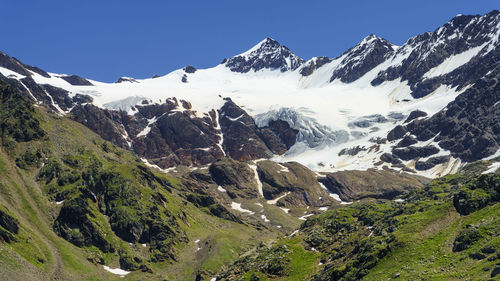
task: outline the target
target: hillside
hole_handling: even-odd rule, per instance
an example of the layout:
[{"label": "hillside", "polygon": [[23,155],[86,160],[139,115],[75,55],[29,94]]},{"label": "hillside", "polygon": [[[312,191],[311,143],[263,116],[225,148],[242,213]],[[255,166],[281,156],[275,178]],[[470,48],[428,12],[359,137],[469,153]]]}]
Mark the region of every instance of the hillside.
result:
[{"label": "hillside", "polygon": [[[428,184],[424,188],[392,201],[384,200],[358,203],[328,211],[320,215],[311,217],[296,231],[274,243],[262,244],[225,269],[217,280],[484,280],[500,280],[500,174],[486,174],[478,176],[471,170],[479,168],[471,166],[466,168],[460,173],[437,179]],[[476,163],[475,166],[487,167],[490,163]]]},{"label": "hillside", "polygon": [[194,196],[210,199],[202,190],[193,190],[172,177],[150,171],[134,154],[105,141],[81,124],[49,112],[42,107],[34,106],[4,83],[1,86],[1,110],[2,146],[0,150],[0,191],[0,248],[1,280],[107,280],[120,277],[105,271],[103,265],[133,272],[126,276],[130,280],[164,280],[187,280],[217,271],[219,267],[237,257],[240,252],[256,244],[262,239],[266,240],[276,236],[275,230],[245,224],[217,203],[197,207],[185,199]]}]

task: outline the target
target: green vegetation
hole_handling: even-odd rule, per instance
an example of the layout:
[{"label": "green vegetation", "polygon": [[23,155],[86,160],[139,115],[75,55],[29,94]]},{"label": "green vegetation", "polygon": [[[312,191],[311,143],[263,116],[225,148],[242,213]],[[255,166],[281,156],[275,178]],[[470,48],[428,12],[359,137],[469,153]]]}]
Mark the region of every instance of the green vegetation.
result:
[{"label": "green vegetation", "polygon": [[310,279],[319,261],[319,254],[315,252],[305,250],[301,245],[301,239],[296,237],[285,238],[270,246],[261,243],[258,247],[241,258],[234,263],[220,275],[218,280],[267,280],[271,279],[302,280]]},{"label": "green vegetation", "polygon": [[[50,280],[54,279],[73,280],[100,280],[123,279],[104,270],[102,265],[134,271],[124,278],[130,280],[194,280],[196,276],[214,276],[222,266],[237,258],[239,254],[255,246],[261,239],[266,240],[277,236],[276,232],[256,229],[244,224],[221,205],[216,203],[201,190],[196,193],[203,201],[186,200],[191,191],[183,182],[171,176],[150,171],[132,152],[123,150],[97,136],[82,125],[32,106],[14,91],[6,86],[2,90],[3,96],[0,104],[2,143],[0,150],[0,261],[0,279],[13,280]],[[205,243],[199,251],[193,240],[202,239]],[[17,225],[16,232],[10,225]]]},{"label": "green vegetation", "polygon": [[0,80],[0,134],[2,145],[8,149],[14,148],[16,142],[29,141],[39,139],[45,135],[45,133],[40,127],[40,123],[34,116],[34,109],[31,103],[23,97],[21,95],[18,91],[14,90],[10,85]]},{"label": "green vegetation", "polygon": [[[493,174],[474,176],[477,171],[471,172],[467,169],[462,173],[448,176],[434,180],[420,190],[416,190],[407,195],[401,203],[387,200],[359,202],[328,211],[323,214],[311,217],[301,225],[300,232],[292,238],[282,238],[269,247],[261,246],[251,253],[241,258],[226,269],[219,277],[223,280],[420,280],[487,280],[492,277],[499,278],[500,246],[500,206],[498,200],[500,176]],[[316,255],[317,261],[308,263],[304,256],[294,257],[290,252],[298,252],[297,248],[291,251],[288,241],[293,241],[294,245],[306,253]],[[310,272],[299,279],[294,278],[294,272]],[[266,265],[266,260],[275,265],[270,271]],[[275,264],[273,257],[281,261]]]}]

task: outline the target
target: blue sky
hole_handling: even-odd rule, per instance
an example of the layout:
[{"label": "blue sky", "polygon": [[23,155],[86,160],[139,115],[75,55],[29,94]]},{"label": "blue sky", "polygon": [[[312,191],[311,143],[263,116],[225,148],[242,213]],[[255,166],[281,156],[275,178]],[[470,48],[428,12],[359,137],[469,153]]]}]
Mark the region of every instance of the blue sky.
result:
[{"label": "blue sky", "polygon": [[373,33],[398,45],[404,43],[409,37],[428,31],[432,31],[457,14],[483,14],[500,7],[499,0],[447,0],[394,1],[384,0],[322,1],[281,1],[277,0],[257,1],[219,0],[206,1],[127,1],[103,0],[99,1],[37,0],[4,0],[2,4],[0,50],[28,64],[34,65],[51,72],[75,74],[97,80],[111,82],[122,76],[145,78],[156,74],[161,75],[190,64],[200,69],[215,66],[225,58],[245,51],[266,37],[272,37],[306,60],[314,56],[336,57],[368,35]]}]

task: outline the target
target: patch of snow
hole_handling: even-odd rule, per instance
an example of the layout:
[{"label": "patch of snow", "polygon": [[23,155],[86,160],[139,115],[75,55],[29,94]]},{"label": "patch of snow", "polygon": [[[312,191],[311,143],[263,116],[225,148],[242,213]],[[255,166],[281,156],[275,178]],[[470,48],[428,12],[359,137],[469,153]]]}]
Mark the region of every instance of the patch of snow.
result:
[{"label": "patch of snow", "polygon": [[331,192],[322,182],[318,182],[320,186],[324,189],[329,192],[330,197],[331,197],[335,200],[341,202],[343,202],[340,198],[338,194]]},{"label": "patch of snow", "polygon": [[271,200],[267,200],[267,204],[275,205],[279,200],[285,197],[289,194],[290,194],[290,192],[286,192],[286,193],[276,198]]},{"label": "patch of snow", "polygon": [[426,73],[424,74],[423,78],[431,78],[447,74],[467,63],[475,56],[485,47],[487,43],[482,45],[468,50],[456,55],[451,56],[446,59],[439,65],[431,69]]},{"label": "patch of snow", "polygon": [[404,199],[398,198],[399,199],[394,199],[394,202],[396,202],[400,203],[406,201]]},{"label": "patch of snow", "polygon": [[290,209],[288,208],[281,207],[279,208],[285,212],[285,213],[289,213]]},{"label": "patch of snow", "polygon": [[64,200],[60,201],[56,201],[56,205],[60,205],[64,203]]},{"label": "patch of snow", "polygon": [[494,162],[496,163],[492,163],[489,167],[488,165],[488,169],[482,172],[481,174],[495,173],[500,167],[500,162]]},{"label": "patch of snow", "polygon": [[157,117],[156,116],[148,120],[148,123],[146,127],[138,134],[137,133],[137,137],[146,136],[151,130],[151,126],[157,121]]},{"label": "patch of snow", "polygon": [[265,222],[270,222],[269,218],[268,220],[267,217],[265,215],[261,215],[261,217],[264,221]]},{"label": "patch of snow", "polygon": [[25,88],[32,98],[36,101],[38,101],[35,96],[34,96],[30,90],[23,82],[19,80],[20,84]]},{"label": "patch of snow", "polygon": [[319,210],[322,211],[327,211],[328,209],[328,207],[320,207]]},{"label": "patch of snow", "polygon": [[489,156],[482,159],[480,160],[485,161],[490,160],[496,158],[496,157],[500,157],[500,149],[499,149],[496,151],[497,152]]},{"label": "patch of snow", "polygon": [[197,245],[197,247],[196,251],[198,251],[202,249],[199,245],[200,239],[198,239],[194,241]]},{"label": "patch of snow", "polygon": [[60,108],[58,104],[54,102],[53,97],[45,90],[44,89],[45,94],[49,97],[50,100],[52,105],[55,107],[58,112],[58,115],[62,116],[65,115],[65,112]]},{"label": "patch of snow", "polygon": [[143,247],[147,247],[147,245],[148,244],[145,243],[141,244]]},{"label": "patch of snow", "polygon": [[217,144],[217,145],[222,152],[224,156],[225,157],[226,157],[226,153],[223,148],[223,144],[224,138],[222,130],[220,124],[220,118],[219,111],[217,110],[215,110],[216,116],[216,123],[217,125],[215,129],[220,132],[218,136],[220,138],[218,143]]},{"label": "patch of snow", "polygon": [[237,121],[245,115],[243,114],[241,114],[241,115],[235,118],[227,117],[229,116],[225,115],[223,116],[233,122],[236,121]]},{"label": "patch of snow", "polygon": [[111,268],[105,265],[103,265],[103,268],[107,271],[116,275],[125,276],[130,273],[132,272],[124,270],[123,270],[119,268]]},{"label": "patch of snow", "polygon": [[94,198],[97,203],[98,199],[95,193],[91,191],[90,191]]},{"label": "patch of snow", "polygon": [[220,186],[219,187],[218,185],[217,190],[221,192],[226,192],[226,189],[225,189]]},{"label": "patch of snow", "polygon": [[280,167],[281,168],[278,172],[278,173],[285,172],[289,172],[289,169],[285,166],[281,165],[283,164],[277,163]]},{"label": "patch of snow", "polygon": [[141,158],[142,162],[147,166],[151,168],[155,168],[155,169],[159,170],[164,173],[167,173],[175,169],[175,167],[170,168],[166,169],[163,169],[158,166],[154,164],[149,163],[147,159],[143,158]]},{"label": "patch of snow", "polygon": [[251,215],[252,215],[255,213],[251,211],[243,208],[241,207],[241,203],[233,202],[231,204],[231,208],[238,211],[243,213],[247,213]]},{"label": "patch of snow", "polygon": [[301,217],[299,217],[299,221],[300,220],[306,221],[308,217],[315,215],[311,213],[312,214],[308,214]]},{"label": "patch of snow", "polygon": [[257,185],[257,188],[259,193],[261,197],[264,197],[263,192],[262,182],[260,181],[257,169],[257,165],[251,164],[247,165],[253,170],[254,174],[254,178]]},{"label": "patch of snow", "polygon": [[291,237],[298,233],[299,233],[300,230],[298,229],[294,231],[289,235]]}]

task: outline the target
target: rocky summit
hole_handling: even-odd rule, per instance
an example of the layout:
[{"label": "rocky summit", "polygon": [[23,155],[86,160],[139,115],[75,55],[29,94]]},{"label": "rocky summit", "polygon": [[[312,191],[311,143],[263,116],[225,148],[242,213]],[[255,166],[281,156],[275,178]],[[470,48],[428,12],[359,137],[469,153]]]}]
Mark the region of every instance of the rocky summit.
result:
[{"label": "rocky summit", "polygon": [[189,65],[162,76],[145,79],[122,77],[109,84],[74,75],[50,73],[0,52],[0,260],[0,280],[395,280],[498,280],[500,272],[500,12],[495,10],[483,15],[458,15],[433,31],[414,36],[399,47],[372,33],[336,58],[321,56],[305,60],[274,39],[268,37],[247,51],[224,59],[220,64],[204,69]]}]

